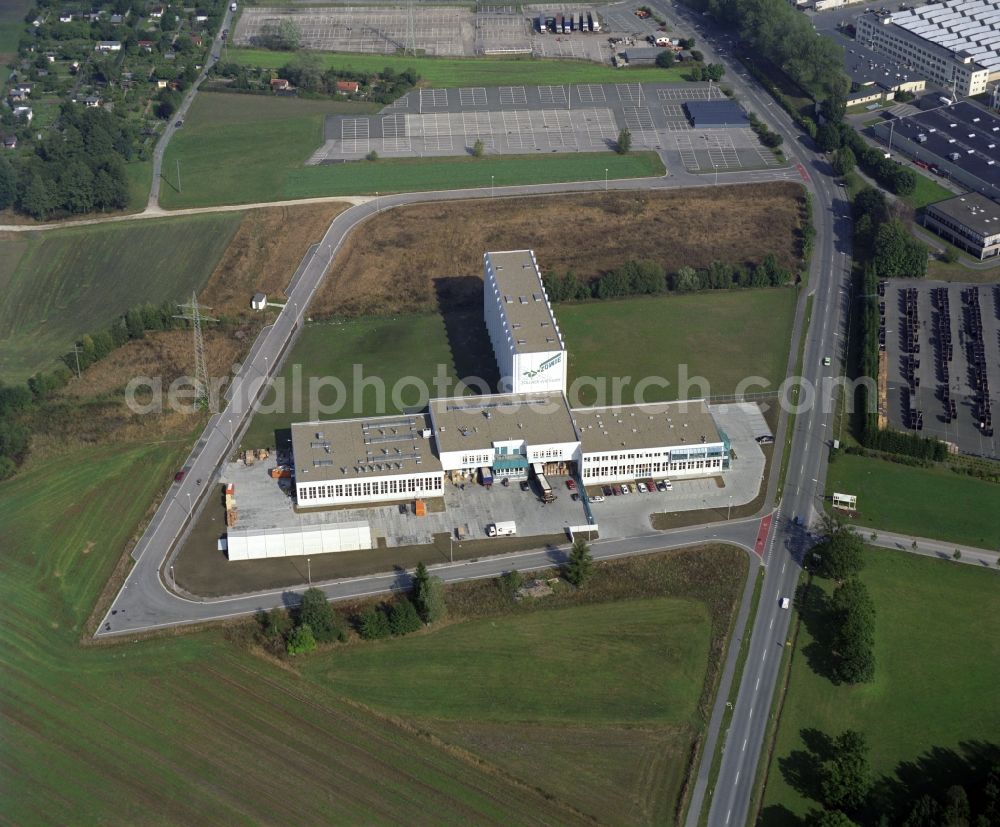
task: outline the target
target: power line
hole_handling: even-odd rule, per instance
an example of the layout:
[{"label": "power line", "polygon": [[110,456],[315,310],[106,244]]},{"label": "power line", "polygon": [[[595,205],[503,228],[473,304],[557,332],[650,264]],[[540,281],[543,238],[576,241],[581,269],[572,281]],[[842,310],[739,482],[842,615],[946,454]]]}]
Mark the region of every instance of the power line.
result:
[{"label": "power line", "polygon": [[209,401],[209,390],[206,359],[201,325],[202,321],[219,321],[213,318],[202,316],[196,294],[192,292],[191,302],[179,305],[179,309],[184,312],[174,317],[191,321],[194,341],[196,402],[198,407],[204,409],[208,407]]}]

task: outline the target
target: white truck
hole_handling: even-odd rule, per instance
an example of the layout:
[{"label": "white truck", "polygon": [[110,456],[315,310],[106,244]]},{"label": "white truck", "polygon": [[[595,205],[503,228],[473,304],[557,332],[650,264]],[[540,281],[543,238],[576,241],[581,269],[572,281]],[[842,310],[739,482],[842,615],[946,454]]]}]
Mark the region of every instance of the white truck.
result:
[{"label": "white truck", "polygon": [[235,12],[237,9],[237,3],[235,2],[231,2],[229,6],[230,11]]},{"label": "white truck", "polygon": [[515,521],[499,521],[488,526],[487,533],[489,537],[512,536],[516,535],[516,525]]}]

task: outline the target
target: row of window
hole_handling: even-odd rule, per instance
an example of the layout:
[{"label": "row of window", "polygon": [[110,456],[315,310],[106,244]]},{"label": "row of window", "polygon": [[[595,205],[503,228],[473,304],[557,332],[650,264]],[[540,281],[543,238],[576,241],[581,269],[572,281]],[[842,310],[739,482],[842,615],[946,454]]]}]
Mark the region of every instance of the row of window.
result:
[{"label": "row of window", "polygon": [[491,454],[480,454],[476,455],[463,455],[461,461],[463,466],[487,466],[492,464],[493,458]]},{"label": "row of window", "polygon": [[585,467],[582,471],[583,478],[638,478],[666,473],[683,472],[697,470],[703,470],[722,469],[722,458],[675,462],[627,463],[623,464],[592,467]]},{"label": "row of window", "polygon": [[442,476],[427,476],[404,479],[378,479],[349,483],[302,486],[298,488],[298,497],[300,501],[323,499],[335,499],[368,497],[384,495],[429,493],[442,490]]}]

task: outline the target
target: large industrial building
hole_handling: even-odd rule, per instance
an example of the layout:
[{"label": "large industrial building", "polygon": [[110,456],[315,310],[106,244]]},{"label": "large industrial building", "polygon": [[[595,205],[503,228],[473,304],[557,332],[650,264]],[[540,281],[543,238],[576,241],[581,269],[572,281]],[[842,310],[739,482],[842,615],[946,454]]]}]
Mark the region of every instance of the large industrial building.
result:
[{"label": "large industrial building", "polygon": [[484,255],[484,317],[500,371],[501,387],[514,393],[565,391],[567,363],[562,338],[548,299],[533,252],[529,250],[502,252],[489,252]]},{"label": "large industrial building", "polygon": [[891,13],[868,12],[858,17],[856,29],[858,42],[876,51],[889,55],[925,77],[928,81],[964,97],[985,93],[988,82],[1000,78],[1000,2],[980,0],[947,0],[913,9]]},{"label": "large industrial building", "polygon": [[524,480],[533,475],[571,475],[590,485],[635,479],[708,476],[728,468],[730,445],[717,427],[703,400],[626,406],[571,409],[566,398],[566,353],[531,250],[487,253],[484,258],[484,316],[507,393],[430,399],[426,413],[293,424],[292,437],[294,487],[298,507],[311,508],[443,497],[445,480],[457,483],[478,478]]},{"label": "large industrial building", "polygon": [[930,205],[925,209],[924,220],[925,226],[981,260],[1000,255],[1000,206],[992,200],[977,193],[970,193]]}]

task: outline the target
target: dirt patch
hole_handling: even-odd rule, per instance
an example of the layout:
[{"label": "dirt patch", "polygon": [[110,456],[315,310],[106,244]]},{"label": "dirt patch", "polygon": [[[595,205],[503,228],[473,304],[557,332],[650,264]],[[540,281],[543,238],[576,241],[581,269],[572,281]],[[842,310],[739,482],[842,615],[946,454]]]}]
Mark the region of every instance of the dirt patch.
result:
[{"label": "dirt patch", "polygon": [[279,207],[248,211],[200,296],[200,301],[211,308],[211,313],[216,316],[247,318],[254,314],[250,307],[251,296],[256,292],[263,292],[271,299],[284,300],[284,291],[309,246],[319,242],[333,218],[351,205],[345,203],[334,202],[325,204]]},{"label": "dirt patch", "polygon": [[436,310],[441,279],[481,277],[482,255],[488,250],[533,248],[543,271],[573,269],[582,279],[592,279],[630,259],[653,259],[672,271],[681,266],[705,267],[715,259],[731,263],[758,262],[771,252],[786,266],[795,266],[799,259],[802,187],[792,182],[659,192],[582,194],[424,205],[394,209],[372,218],[346,241],[311,306],[313,316],[357,315]]}]

